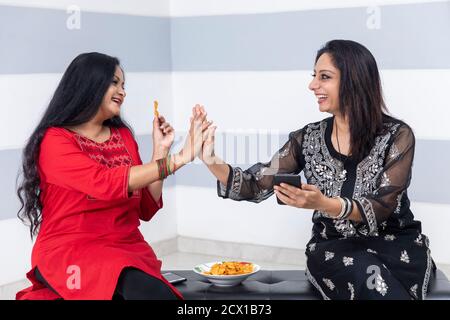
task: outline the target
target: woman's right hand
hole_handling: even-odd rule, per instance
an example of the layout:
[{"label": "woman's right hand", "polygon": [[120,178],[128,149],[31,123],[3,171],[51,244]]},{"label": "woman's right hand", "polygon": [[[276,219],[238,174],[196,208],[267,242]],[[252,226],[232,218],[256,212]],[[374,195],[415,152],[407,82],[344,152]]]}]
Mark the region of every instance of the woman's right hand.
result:
[{"label": "woman's right hand", "polygon": [[209,128],[213,121],[207,121],[206,118],[207,114],[203,106],[197,105],[193,109],[193,117],[191,118],[190,127],[183,149],[180,151],[179,155],[183,164],[186,164],[192,161],[198,156],[202,149],[203,139],[204,132]]},{"label": "woman's right hand", "polygon": [[199,157],[206,165],[211,165],[216,163],[215,157],[215,153],[214,149],[215,145],[215,130],[218,128],[215,126],[210,126],[206,131],[204,135],[204,139],[202,147],[202,151],[200,152]]}]

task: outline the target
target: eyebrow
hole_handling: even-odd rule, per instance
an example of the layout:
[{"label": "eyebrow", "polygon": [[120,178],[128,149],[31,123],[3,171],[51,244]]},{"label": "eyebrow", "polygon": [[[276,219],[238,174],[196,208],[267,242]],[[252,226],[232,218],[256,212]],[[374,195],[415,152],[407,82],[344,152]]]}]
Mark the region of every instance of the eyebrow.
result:
[{"label": "eyebrow", "polygon": [[[320,72],[318,73],[322,72],[329,72],[335,74],[335,72],[330,70],[324,69],[318,71]],[[314,72],[316,72],[315,69]]]}]

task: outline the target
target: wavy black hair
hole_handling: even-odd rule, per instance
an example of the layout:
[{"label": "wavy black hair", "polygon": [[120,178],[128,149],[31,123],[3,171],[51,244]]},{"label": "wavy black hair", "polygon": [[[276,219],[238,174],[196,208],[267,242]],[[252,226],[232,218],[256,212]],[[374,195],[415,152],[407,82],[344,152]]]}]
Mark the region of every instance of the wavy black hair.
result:
[{"label": "wavy black hair", "polygon": [[[17,178],[17,194],[21,203],[21,207],[16,215],[24,223],[29,225],[31,239],[37,234],[42,220],[42,204],[40,200],[40,179],[38,171],[38,162],[40,150],[40,146],[46,130],[51,127],[63,127],[80,125],[92,119],[97,113],[101,105],[104,96],[113,80],[116,68],[120,63],[118,59],[101,53],[93,52],[78,55],[70,64],[64,74],[42,118],[28,140],[23,151],[22,160],[22,169]],[[126,127],[132,131],[129,125],[119,116],[115,116],[104,121],[104,125],[112,127]]]},{"label": "wavy black hair", "polygon": [[367,48],[357,42],[349,40],[333,40],[326,43],[317,53],[315,61],[316,63],[322,54],[326,53],[330,55],[335,67],[340,70],[339,107],[340,111],[343,116],[348,116],[351,141],[350,142],[350,148],[351,156],[357,160],[361,160],[368,155],[375,142],[375,137],[383,131],[383,117],[393,118],[387,114],[388,112],[383,97],[380,76],[375,58]]}]

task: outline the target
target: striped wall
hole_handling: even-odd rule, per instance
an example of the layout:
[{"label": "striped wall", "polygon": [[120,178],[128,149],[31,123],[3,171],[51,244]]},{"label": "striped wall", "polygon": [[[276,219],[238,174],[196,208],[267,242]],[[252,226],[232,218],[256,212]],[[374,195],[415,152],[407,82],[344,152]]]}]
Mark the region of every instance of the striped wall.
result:
[{"label": "striped wall", "polygon": [[[159,99],[162,113],[175,125],[177,136],[174,150],[179,150],[183,143],[191,106],[196,103],[203,103],[218,127],[217,152],[230,163],[246,167],[257,161],[266,161],[283,142],[288,132],[328,116],[318,112],[315,100],[307,88],[316,50],[331,38],[353,39],[366,45],[374,54],[380,67],[387,104],[392,113],[410,124],[416,133],[417,147],[410,195],[417,217],[423,221],[425,233],[430,236],[435,260],[450,264],[450,255],[442,241],[449,241],[441,226],[450,218],[450,193],[447,183],[450,173],[446,166],[450,161],[450,131],[447,124],[450,114],[445,94],[450,84],[450,63],[447,57],[450,47],[450,1],[324,1],[215,0],[127,1],[126,5],[118,1],[57,1],[0,1],[0,85],[2,96],[0,107],[7,119],[0,128],[0,243],[17,243],[0,252],[0,284],[23,278],[31,246],[25,230],[15,218],[18,207],[15,185],[23,145],[39,119],[68,63],[80,52],[99,51],[120,57],[126,73],[127,99],[123,108],[124,116],[132,125],[136,133],[143,158],[148,160],[151,152],[151,101]],[[178,172],[166,182],[166,207],[156,219],[142,227],[148,241],[157,241],[179,235],[198,238],[269,245],[292,248],[303,248],[310,235],[310,211],[276,206],[274,198],[258,205],[217,199],[213,176],[197,161]]]}]

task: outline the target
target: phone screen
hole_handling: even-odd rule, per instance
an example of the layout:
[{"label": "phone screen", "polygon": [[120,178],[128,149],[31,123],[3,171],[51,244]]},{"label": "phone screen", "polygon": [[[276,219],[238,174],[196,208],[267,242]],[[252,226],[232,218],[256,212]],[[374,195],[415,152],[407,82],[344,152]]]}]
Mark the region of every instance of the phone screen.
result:
[{"label": "phone screen", "polygon": [[169,273],[163,273],[162,275],[169,283],[173,284],[181,282],[188,280],[187,279],[183,277],[173,273],[167,272]]}]

